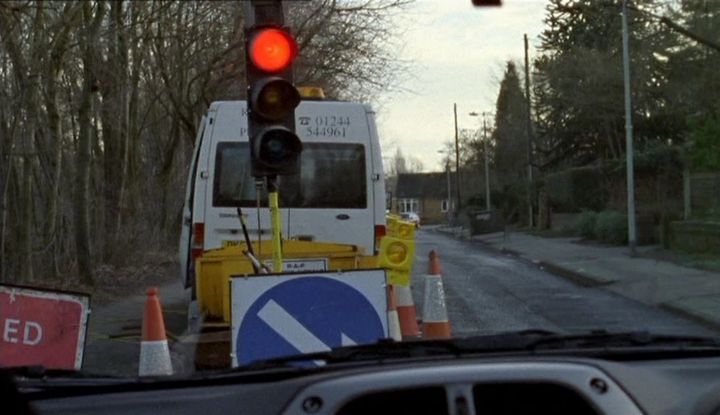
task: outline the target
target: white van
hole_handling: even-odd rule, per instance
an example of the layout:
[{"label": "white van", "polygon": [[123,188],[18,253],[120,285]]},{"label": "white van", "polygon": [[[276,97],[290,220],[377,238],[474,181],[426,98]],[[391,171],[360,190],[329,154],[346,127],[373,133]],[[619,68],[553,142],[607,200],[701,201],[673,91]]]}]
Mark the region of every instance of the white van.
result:
[{"label": "white van", "polygon": [[[385,232],[385,187],[380,147],[373,112],[370,107],[362,104],[330,101],[302,101],[295,111],[297,133],[303,144],[300,175],[279,177],[283,238],[349,244],[362,248],[369,255],[376,250],[376,242]],[[270,219],[266,193],[258,196],[262,207],[258,210],[255,180],[250,174],[250,155],[247,128],[247,109],[245,101],[220,101],[212,103],[199,128],[185,196],[180,247],[181,271],[187,287],[192,285],[192,259],[203,252],[244,241],[241,225],[236,209],[240,206],[246,219],[251,240],[270,239]]]}]

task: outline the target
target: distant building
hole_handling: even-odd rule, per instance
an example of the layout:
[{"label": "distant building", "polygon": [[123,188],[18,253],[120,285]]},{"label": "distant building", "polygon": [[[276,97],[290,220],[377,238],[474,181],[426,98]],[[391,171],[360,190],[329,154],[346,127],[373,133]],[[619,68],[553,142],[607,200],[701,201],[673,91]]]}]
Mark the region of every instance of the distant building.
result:
[{"label": "distant building", "polygon": [[[412,173],[400,174],[397,179],[392,207],[393,212],[401,214],[412,211],[420,216],[422,224],[434,224],[446,221],[450,206],[448,196],[448,177],[446,172],[434,172],[432,173]],[[451,173],[451,185],[455,179],[455,173]],[[451,190],[454,197],[454,189]]]},{"label": "distant building", "polygon": [[[395,213],[415,212],[419,215],[423,224],[436,224],[446,222],[448,217],[448,211],[451,207],[448,195],[448,172],[432,172],[430,173],[403,173],[398,175],[395,182],[388,186],[389,198],[392,202],[390,209]],[[462,169],[462,185],[461,194],[463,201],[463,208],[479,196],[484,197],[484,176],[479,174],[477,169]],[[456,173],[452,172],[450,176],[450,198],[456,204]]]}]

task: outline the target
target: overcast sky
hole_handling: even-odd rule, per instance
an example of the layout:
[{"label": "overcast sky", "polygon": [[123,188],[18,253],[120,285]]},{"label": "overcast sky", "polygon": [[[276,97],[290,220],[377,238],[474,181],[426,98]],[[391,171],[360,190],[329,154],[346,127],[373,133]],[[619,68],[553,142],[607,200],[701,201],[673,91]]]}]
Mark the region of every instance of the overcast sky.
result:
[{"label": "overcast sky", "polygon": [[523,62],[523,34],[528,33],[533,57],[533,46],[539,45],[537,37],[542,31],[546,0],[504,0],[502,8],[473,8],[470,0],[416,0],[403,23],[406,28],[401,41],[403,46],[400,58],[411,62],[411,71],[400,86],[413,92],[384,94],[379,99],[378,125],[386,157],[391,157],[399,146],[405,156],[414,156],[422,161],[425,171],[440,171],[442,155],[438,153],[444,142],[454,139],[453,102],[458,104],[458,128],[477,128],[480,120],[467,115],[472,111],[493,111],[499,84],[506,61],[510,59]]}]

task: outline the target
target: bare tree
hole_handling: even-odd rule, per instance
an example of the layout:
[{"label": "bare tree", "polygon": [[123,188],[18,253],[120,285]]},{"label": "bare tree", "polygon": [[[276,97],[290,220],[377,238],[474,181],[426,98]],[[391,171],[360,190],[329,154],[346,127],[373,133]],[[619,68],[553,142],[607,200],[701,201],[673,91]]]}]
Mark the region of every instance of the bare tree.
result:
[{"label": "bare tree", "polygon": [[[88,287],[94,283],[96,264],[122,262],[141,252],[174,249],[187,170],[198,121],[212,100],[245,98],[243,3],[237,2],[90,0],[79,2],[27,1],[0,2],[0,217],[0,276],[20,282],[40,280],[62,284],[76,276]],[[392,85],[392,79],[405,68],[387,48],[396,43],[398,33],[393,23],[410,0],[315,0],[290,4],[288,22],[297,35],[301,51],[296,67],[296,84],[323,86],[331,98],[368,99]],[[408,168],[422,169],[420,163],[408,158]]]},{"label": "bare tree", "polygon": [[96,74],[98,62],[98,58],[95,46],[105,11],[105,5],[102,1],[94,4],[86,1],[83,5],[83,35],[81,39],[83,73],[81,94],[79,98],[78,119],[78,135],[76,173],[76,185],[74,201],[74,215],[76,258],[78,265],[78,271],[83,282],[92,285],[92,261],[90,245],[90,220],[89,216],[90,202],[90,172],[92,136],[94,132],[92,116],[94,95],[98,88]]}]

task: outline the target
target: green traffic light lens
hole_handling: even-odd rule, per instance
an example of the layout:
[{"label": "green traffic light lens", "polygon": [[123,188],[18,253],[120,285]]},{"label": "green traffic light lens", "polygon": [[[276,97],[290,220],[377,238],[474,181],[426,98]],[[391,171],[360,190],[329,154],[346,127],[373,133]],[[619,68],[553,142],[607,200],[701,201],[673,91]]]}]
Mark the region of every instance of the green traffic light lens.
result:
[{"label": "green traffic light lens", "polygon": [[302,143],[294,133],[284,128],[273,128],[263,132],[260,139],[259,157],[267,164],[276,167],[280,167],[294,163],[302,150]]},{"label": "green traffic light lens", "polygon": [[290,83],[283,79],[273,79],[261,86],[256,96],[253,108],[254,111],[264,118],[272,120],[278,120],[286,117],[296,108],[300,101],[300,96],[296,88]]}]

